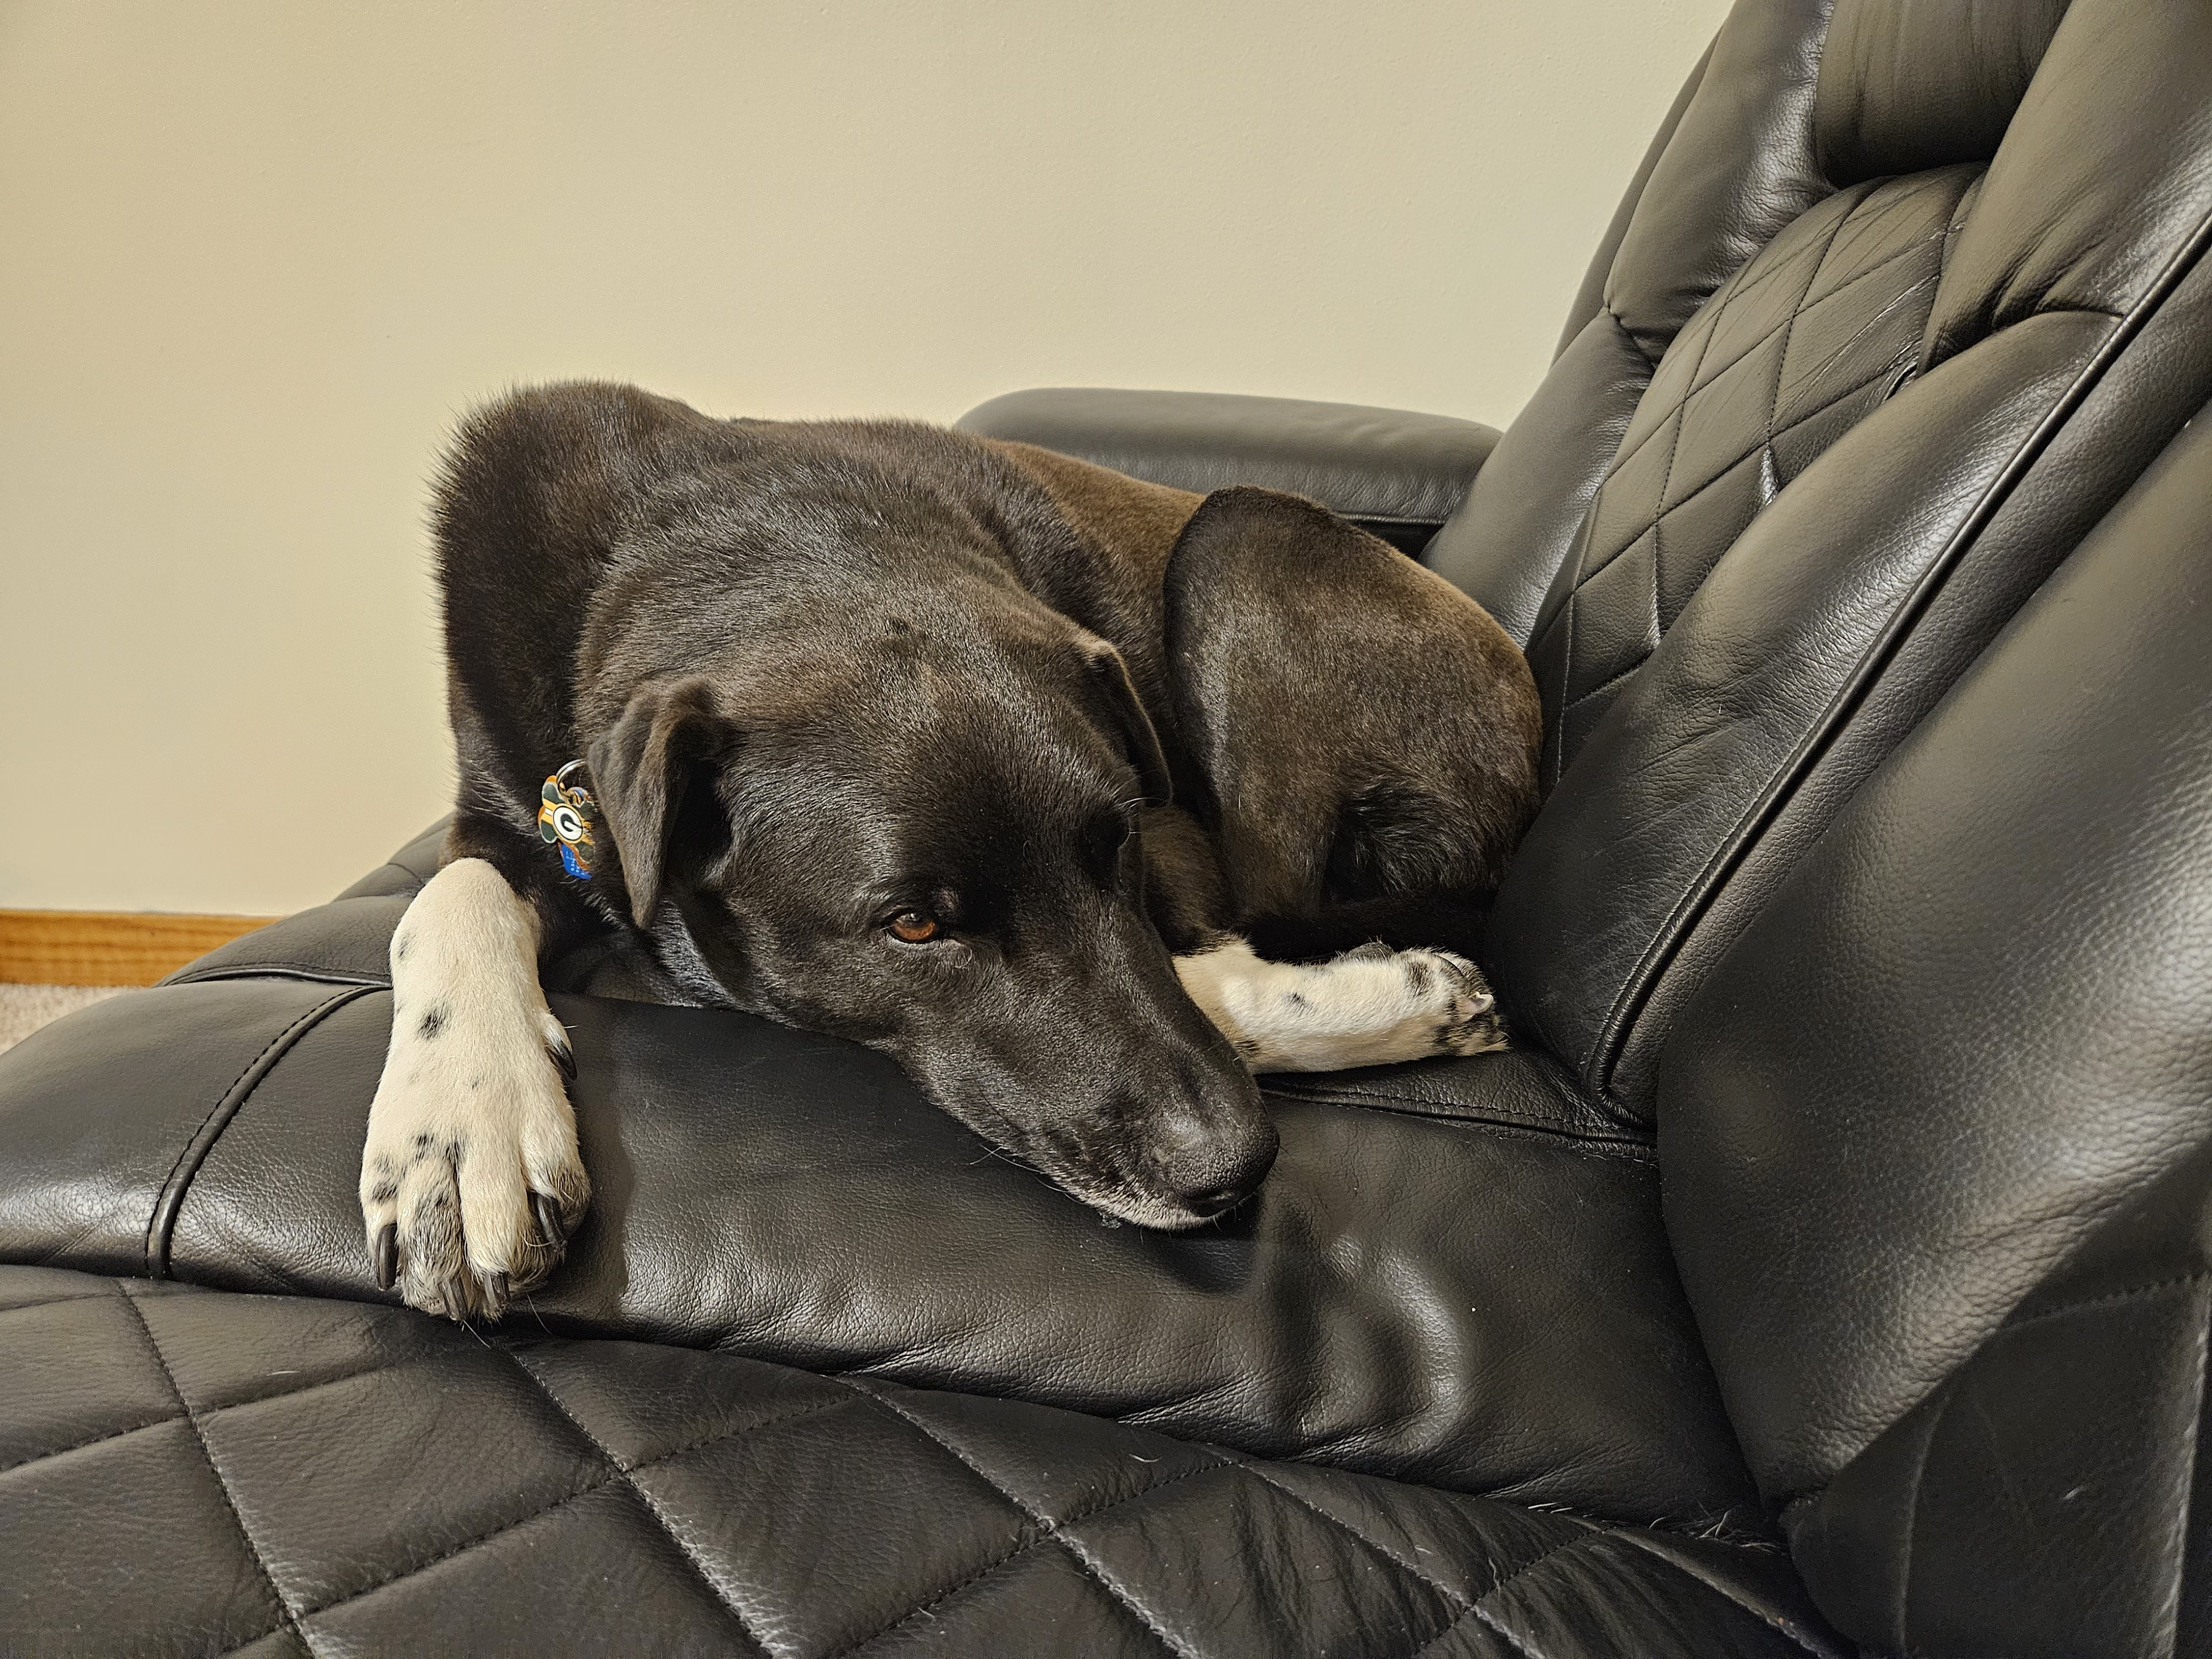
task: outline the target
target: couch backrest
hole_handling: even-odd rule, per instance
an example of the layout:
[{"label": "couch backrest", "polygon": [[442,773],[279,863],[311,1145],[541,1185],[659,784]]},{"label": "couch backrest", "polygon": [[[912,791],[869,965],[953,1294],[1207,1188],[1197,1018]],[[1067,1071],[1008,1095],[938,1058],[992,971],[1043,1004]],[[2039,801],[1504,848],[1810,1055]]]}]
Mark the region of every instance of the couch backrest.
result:
[{"label": "couch backrest", "polygon": [[1659,1134],[1668,1231],[1733,1422],[1815,1597],[1846,1633],[1882,1652],[2046,1656],[2212,1653],[2212,1460],[2205,1459],[2207,1321],[2212,1318],[2212,409],[2199,416],[1852,799],[1684,1010],[1662,1063]]},{"label": "couch backrest", "polygon": [[1428,556],[1526,638],[1547,703],[1546,805],[1498,897],[1486,963],[1516,1020],[1625,1114],[1652,1112],[1656,1061],[1678,1008],[1856,787],[2212,392],[2212,277],[2197,260],[2212,210],[2212,9],[2096,0],[1992,6],[1954,0],[1742,0],[1729,18],[1626,207],[1596,301]]},{"label": "couch backrest", "polygon": [[1638,180],[1550,377],[1430,556],[1525,636],[1547,699],[1546,805],[1498,896],[1486,953],[1516,1021],[1623,1114],[1656,1118],[1670,1240],[1746,1455],[1823,1610],[1870,1650],[2008,1656],[2212,1652],[2212,1459],[2203,1458],[2212,1248],[2212,5],[1745,0],[1729,20]]}]

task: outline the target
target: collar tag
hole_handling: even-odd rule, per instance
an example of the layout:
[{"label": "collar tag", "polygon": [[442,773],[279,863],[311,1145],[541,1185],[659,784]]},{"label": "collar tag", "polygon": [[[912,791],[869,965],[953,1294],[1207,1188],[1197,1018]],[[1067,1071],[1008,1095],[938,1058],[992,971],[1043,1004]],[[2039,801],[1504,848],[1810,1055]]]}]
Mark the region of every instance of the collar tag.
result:
[{"label": "collar tag", "polygon": [[541,793],[541,806],[537,820],[541,840],[556,845],[564,866],[571,876],[581,880],[592,879],[596,801],[587,788],[567,781],[584,769],[584,762],[574,759],[545,780]]}]

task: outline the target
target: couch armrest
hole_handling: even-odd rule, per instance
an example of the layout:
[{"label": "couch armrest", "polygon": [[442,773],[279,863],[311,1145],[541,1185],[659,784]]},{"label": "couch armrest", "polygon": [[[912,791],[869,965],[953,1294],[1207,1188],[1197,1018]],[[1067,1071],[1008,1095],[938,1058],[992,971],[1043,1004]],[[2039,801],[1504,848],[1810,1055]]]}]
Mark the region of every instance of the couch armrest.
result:
[{"label": "couch armrest", "polygon": [[961,429],[987,437],[1028,442],[1151,481],[1202,493],[1240,483],[1283,490],[1317,501],[1408,552],[1417,552],[1460,503],[1501,434],[1491,427],[1455,417],[1329,403],[1225,394],[1091,388],[1041,388],[1006,393],[969,410],[957,424]]}]

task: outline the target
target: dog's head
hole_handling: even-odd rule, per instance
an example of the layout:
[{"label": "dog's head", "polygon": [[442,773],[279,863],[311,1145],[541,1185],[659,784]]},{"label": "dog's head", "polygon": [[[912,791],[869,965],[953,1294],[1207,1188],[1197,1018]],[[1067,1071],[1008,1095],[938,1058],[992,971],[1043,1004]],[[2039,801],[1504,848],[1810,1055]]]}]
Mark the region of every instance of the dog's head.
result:
[{"label": "dog's head", "polygon": [[592,745],[589,760],[636,923],[665,936],[678,925],[737,1005],[798,1026],[855,1039],[896,1056],[927,1097],[992,1142],[1108,1214],[1152,1227],[1188,1227],[1225,1212],[1256,1187],[1274,1156],[1275,1134],[1236,1054],[1184,994],[1145,905],[1139,816],[1170,789],[1158,742],[1115,650],[1018,588],[985,574],[947,594],[938,584],[848,583],[796,596],[741,649],[645,680]]}]

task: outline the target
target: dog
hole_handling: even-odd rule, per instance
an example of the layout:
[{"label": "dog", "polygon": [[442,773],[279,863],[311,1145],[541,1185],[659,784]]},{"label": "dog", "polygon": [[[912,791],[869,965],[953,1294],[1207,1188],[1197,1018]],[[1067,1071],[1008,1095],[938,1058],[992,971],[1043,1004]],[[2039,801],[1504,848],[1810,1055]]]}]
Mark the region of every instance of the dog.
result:
[{"label": "dog", "polygon": [[424,1310],[489,1319],[556,1267],[590,1194],[563,1081],[574,1061],[541,986],[541,965],[608,934],[636,945],[669,1000],[746,1011],[886,1052],[937,1106],[1107,1216],[1157,1229],[1188,1229],[1223,1215],[1259,1186],[1277,1146],[1252,1074],[1386,1063],[1504,1047],[1505,1030],[1468,953],[1486,900],[1535,806],[1540,705],[1522,653],[1478,605],[1380,540],[1300,497],[1244,487],[1198,497],[1032,447],[908,422],[720,421],[629,386],[574,383],[518,392],[466,419],[443,466],[434,515],[460,782],[441,862],[393,933],[392,1044],[369,1115],[359,1194],[377,1282]]}]

